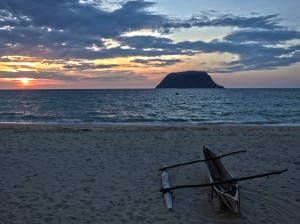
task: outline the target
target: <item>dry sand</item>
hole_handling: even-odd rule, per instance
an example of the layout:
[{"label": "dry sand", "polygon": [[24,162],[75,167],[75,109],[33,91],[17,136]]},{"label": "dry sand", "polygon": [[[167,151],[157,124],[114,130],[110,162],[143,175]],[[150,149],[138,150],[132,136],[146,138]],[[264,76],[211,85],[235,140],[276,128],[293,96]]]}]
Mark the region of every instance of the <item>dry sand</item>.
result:
[{"label": "dry sand", "polygon": [[[64,224],[73,223],[230,223],[300,223],[300,127],[245,127],[223,126],[146,126],[56,125],[0,124],[0,224],[60,223]],[[275,169],[288,168],[288,172],[270,177],[240,182],[241,203],[242,217],[236,217],[220,204],[217,197],[211,200],[211,188],[183,189],[174,192],[174,211],[166,211],[160,193],[160,174],[157,170],[164,164],[170,164],[203,158],[202,151],[203,144],[212,149],[218,154],[239,150],[247,150],[247,153],[225,157],[221,160],[234,177],[238,177],[271,171]],[[169,170],[171,185],[186,184],[194,184],[208,182],[205,164],[195,164],[190,166]]]}]

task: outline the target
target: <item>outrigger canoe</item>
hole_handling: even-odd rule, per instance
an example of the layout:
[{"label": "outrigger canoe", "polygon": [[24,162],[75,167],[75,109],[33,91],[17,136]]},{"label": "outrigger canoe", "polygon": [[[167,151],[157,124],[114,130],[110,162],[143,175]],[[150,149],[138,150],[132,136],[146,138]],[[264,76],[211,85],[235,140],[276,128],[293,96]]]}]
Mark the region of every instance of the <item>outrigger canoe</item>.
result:
[{"label": "outrigger canoe", "polygon": [[203,147],[203,152],[209,175],[209,179],[212,184],[226,181],[230,181],[226,183],[212,185],[212,187],[215,192],[226,206],[236,215],[239,216],[240,214],[240,204],[239,187],[237,181],[234,180],[232,176],[224,166],[221,161],[214,152],[207,148]]},{"label": "outrigger canoe", "polygon": [[[238,181],[242,181],[257,178],[278,174],[287,171],[287,169],[279,170],[261,174],[236,178],[233,178],[221,162],[220,158],[231,155],[247,151],[238,151],[232,152],[218,156],[213,152],[209,149],[203,146],[204,159],[198,160],[166,166],[158,170],[162,171],[162,187],[160,190],[164,196],[166,206],[169,210],[173,208],[172,193],[173,190],[188,188],[192,188],[205,187],[211,186],[212,188],[220,198],[222,201],[235,215],[240,216],[240,194],[239,190]],[[200,162],[204,162],[206,163],[210,180],[210,183],[205,183],[192,185],[188,185],[170,186],[167,169],[169,169],[192,164]]]}]

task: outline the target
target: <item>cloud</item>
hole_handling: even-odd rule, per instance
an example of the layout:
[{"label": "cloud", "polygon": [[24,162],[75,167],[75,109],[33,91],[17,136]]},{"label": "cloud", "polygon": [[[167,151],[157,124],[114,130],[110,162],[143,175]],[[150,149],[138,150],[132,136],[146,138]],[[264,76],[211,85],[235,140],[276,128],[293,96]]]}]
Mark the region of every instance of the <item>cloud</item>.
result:
[{"label": "cloud", "polygon": [[84,80],[93,81],[104,81],[127,80],[146,80],[147,78],[146,76],[140,75],[128,70],[123,70],[113,71],[105,70],[107,71],[102,71],[99,75],[99,72],[80,72],[80,74],[74,74],[70,75],[70,74],[58,72],[34,72],[26,71],[12,72],[8,72],[0,71],[0,78],[13,79],[11,80],[15,79],[27,77],[35,79],[45,79],[63,81],[86,81]]},{"label": "cloud", "polygon": [[[220,72],[260,69],[273,69],[280,66],[286,66],[300,61],[299,54],[299,44],[295,43],[287,45],[286,43],[300,39],[300,34],[297,30],[293,30],[280,24],[280,15],[276,14],[266,15],[251,14],[248,16],[225,14],[215,11],[200,12],[199,14],[187,19],[172,17],[149,11],[155,3],[150,1],[138,0],[120,2],[118,7],[114,7],[113,10],[107,10],[107,5],[99,1],[59,0],[29,1],[19,0],[0,0],[0,7],[0,62],[9,63],[11,59],[5,56],[12,55],[19,55],[26,57],[40,58],[41,60],[55,63],[60,61],[64,69],[77,71],[103,69],[111,69],[119,65],[113,64],[100,65],[92,63],[82,63],[81,60],[104,59],[119,57],[142,57],[144,58],[131,61],[149,66],[158,67],[169,66],[183,61],[176,59],[153,59],[153,57],[172,56],[178,55],[185,56],[207,53],[230,53],[238,56],[236,61],[224,62]],[[175,33],[180,29],[188,29],[194,27],[233,27],[232,32],[227,34],[224,38],[207,42],[201,40],[176,42],[166,34]],[[154,31],[162,36],[147,35],[125,36],[127,32],[146,30]],[[34,74],[40,76],[58,78],[65,76],[61,73],[41,73]],[[109,47],[105,44],[107,39],[114,41],[119,44]],[[67,63],[68,60],[77,61],[79,63]],[[145,61],[144,57],[150,57]]]},{"label": "cloud", "polygon": [[28,71],[10,72],[0,71],[0,78],[4,78],[13,79],[18,78],[29,77],[35,79],[43,79],[62,80],[67,80],[71,81],[78,80],[78,77],[73,75],[67,75],[62,73],[56,72],[36,72]]},{"label": "cloud", "polygon": [[16,25],[26,23],[22,27],[29,25],[33,27],[44,27],[56,30],[67,30],[71,32],[73,31],[79,34],[96,34],[102,37],[110,37],[115,36],[127,31],[138,29],[146,27],[152,28],[157,27],[157,24],[161,23],[163,17],[149,13],[146,9],[154,4],[153,2],[139,1],[131,1],[123,2],[120,8],[111,12],[106,11],[101,8],[101,3],[98,5],[93,4],[93,1],[82,3],[76,0],[46,0],[37,2],[33,0],[29,0],[25,2],[22,0],[2,0],[0,4],[0,8],[4,10],[3,14],[8,18],[8,22]]},{"label": "cloud", "polygon": [[24,55],[39,56],[50,58],[54,57],[67,58],[78,58],[82,51],[84,56],[90,53],[93,55],[98,55],[92,50],[87,48],[93,46],[100,48],[104,46],[100,38],[108,38],[120,36],[123,33],[134,30],[147,29],[159,29],[165,17],[148,12],[146,9],[154,4],[153,2],[139,1],[131,1],[123,2],[120,8],[111,12],[106,11],[99,7],[95,7],[95,4],[81,4],[80,1],[70,0],[61,0],[37,2],[24,1],[20,0],[1,0],[0,5],[2,19],[0,25],[0,42],[1,55],[15,54],[20,52]]},{"label": "cloud", "polygon": [[116,64],[103,64],[97,65],[93,63],[79,63],[77,64],[67,64],[63,66],[63,68],[71,70],[82,70],[99,69],[106,69],[120,66]]},{"label": "cloud", "polygon": [[224,63],[226,69],[214,70],[214,72],[225,72],[243,71],[252,70],[269,69],[273,69],[280,66],[287,66],[300,61],[299,52],[300,45],[288,47],[271,47],[265,46],[260,43],[239,43],[223,41],[212,41],[208,43],[200,41],[191,42],[185,41],[187,42],[181,42],[176,45],[182,49],[188,49],[199,52],[204,53],[229,53],[233,54],[238,55],[238,60],[232,62]]},{"label": "cloud", "polygon": [[201,12],[203,14],[195,15],[191,18],[186,20],[182,20],[177,18],[172,18],[165,22],[163,26],[164,30],[162,31],[165,33],[175,32],[177,28],[178,29],[185,29],[193,27],[230,27],[245,28],[258,29],[256,28],[263,29],[276,29],[283,28],[277,23],[281,20],[278,19],[279,14],[275,14],[263,16],[253,16],[248,17],[244,16],[237,16],[230,14],[221,14],[216,11]]},{"label": "cloud", "polygon": [[[82,80],[86,80],[105,81],[111,81],[120,80],[118,81],[127,80],[136,80],[134,81],[143,80],[147,80],[147,77],[143,75],[139,74],[136,74],[135,72],[128,70],[119,70],[115,71],[109,70],[105,70],[107,71],[101,71],[101,75],[97,72],[93,72],[83,73],[82,76],[83,74]],[[85,76],[88,75],[88,77]]]},{"label": "cloud", "polygon": [[172,39],[167,38],[163,37],[148,36],[138,35],[140,36],[126,37],[118,37],[117,40],[118,41],[123,45],[127,45],[135,49],[163,49],[167,48],[173,43]]},{"label": "cloud", "polygon": [[1,57],[0,60],[0,62],[10,62],[11,60],[7,57]]},{"label": "cloud", "polygon": [[180,62],[182,62],[182,60],[178,59],[134,59],[136,60],[132,60],[132,62],[143,64],[147,66],[155,67],[159,67],[170,66]]},{"label": "cloud", "polygon": [[230,14],[205,13],[204,15],[200,16],[195,16],[189,20],[189,23],[193,26],[201,27],[208,26],[226,26],[244,28],[249,28],[272,29],[277,29],[282,27],[278,25],[279,20],[278,18],[278,14],[275,14],[263,16],[255,16],[251,17],[241,16],[237,16]]},{"label": "cloud", "polygon": [[293,30],[288,30],[284,29],[284,30],[280,29],[277,29],[273,30],[240,30],[232,33],[224,37],[224,40],[238,43],[253,42],[259,42],[269,44],[279,43],[296,39],[300,39],[300,32]]}]

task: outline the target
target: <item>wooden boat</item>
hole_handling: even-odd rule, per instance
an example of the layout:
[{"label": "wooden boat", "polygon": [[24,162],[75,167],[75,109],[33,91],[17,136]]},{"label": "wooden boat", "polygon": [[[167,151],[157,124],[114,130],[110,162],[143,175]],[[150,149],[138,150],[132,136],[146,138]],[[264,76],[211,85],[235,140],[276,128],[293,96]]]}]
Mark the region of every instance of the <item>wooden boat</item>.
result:
[{"label": "wooden boat", "polygon": [[[273,175],[279,174],[288,170],[286,169],[279,170],[250,176],[246,176],[237,178],[233,178],[227,170],[222,163],[220,159],[223,157],[247,151],[243,151],[245,150],[232,152],[218,156],[213,152],[209,149],[203,146],[204,159],[192,161],[166,166],[158,170],[162,171],[162,187],[160,190],[163,194],[167,208],[172,209],[173,208],[172,193],[173,190],[188,188],[192,188],[205,187],[211,186],[212,188],[220,198],[222,201],[235,215],[240,216],[240,196],[239,187],[237,181],[241,181]],[[167,170],[173,168],[192,164],[200,162],[205,162],[209,173],[210,183],[205,183],[189,185],[170,186]]]},{"label": "wooden boat", "polygon": [[[224,166],[221,161],[219,157],[213,152],[209,149],[205,147],[203,147],[203,151],[204,155],[206,161],[205,162],[207,166],[210,180],[213,185],[212,186],[213,189],[220,198],[225,205],[236,215],[239,216],[240,214],[240,204],[239,187],[237,181],[235,181],[231,175]],[[216,184],[219,182],[225,182],[230,181],[226,183]]]}]

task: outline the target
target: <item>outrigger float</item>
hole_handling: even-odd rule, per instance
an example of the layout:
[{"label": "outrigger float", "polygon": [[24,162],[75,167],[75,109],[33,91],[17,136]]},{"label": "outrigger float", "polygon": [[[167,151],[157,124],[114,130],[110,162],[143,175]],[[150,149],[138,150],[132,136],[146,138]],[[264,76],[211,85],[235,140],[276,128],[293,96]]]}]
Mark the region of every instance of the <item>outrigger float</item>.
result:
[{"label": "outrigger float", "polygon": [[[177,189],[190,188],[206,187],[211,186],[213,190],[219,197],[223,203],[231,211],[237,216],[240,216],[240,194],[239,190],[238,181],[240,181],[263,177],[278,174],[287,171],[287,169],[280,170],[261,174],[236,178],[233,178],[232,176],[224,166],[220,159],[223,157],[239,153],[245,152],[247,151],[237,151],[218,156],[214,152],[207,148],[203,147],[204,160],[197,160],[184,163],[177,164],[169,166],[165,166],[161,169],[160,169],[162,177],[162,187],[160,190],[163,194],[166,206],[170,211],[173,207],[172,191]],[[210,182],[211,183],[206,183],[194,185],[190,185],[170,186],[170,184],[167,169],[169,169],[181,166],[193,164],[200,162],[205,162],[207,166]]]}]

